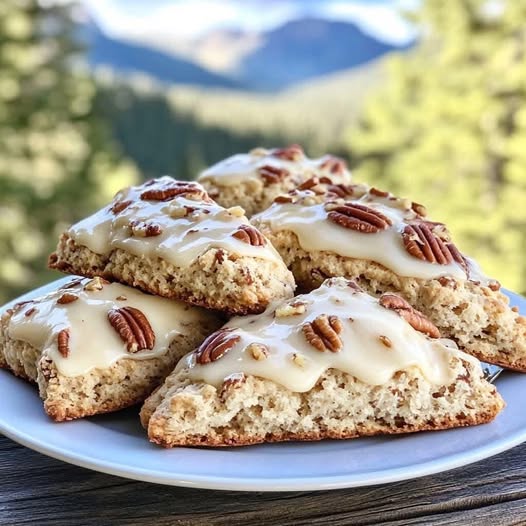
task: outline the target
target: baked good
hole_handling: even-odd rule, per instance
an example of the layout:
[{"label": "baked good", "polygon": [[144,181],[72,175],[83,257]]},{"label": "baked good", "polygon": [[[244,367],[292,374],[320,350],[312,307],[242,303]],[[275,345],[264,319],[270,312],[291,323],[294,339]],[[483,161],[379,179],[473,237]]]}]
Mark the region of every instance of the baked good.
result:
[{"label": "baked good", "polygon": [[0,366],[9,369],[16,375],[38,384],[46,413],[57,422],[120,409],[143,401],[173,368],[181,356],[190,351],[221,324],[217,316],[209,311],[177,302],[149,295],[117,283],[110,284],[99,277],[92,280],[76,278],[59,289],[43,297],[17,304],[3,314],[0,320]]},{"label": "baked good", "polygon": [[164,446],[227,446],[291,440],[341,439],[382,433],[392,434],[479,424],[491,421],[504,405],[494,386],[485,380],[478,360],[458,350],[453,342],[437,339],[438,329],[397,295],[385,294],[378,300],[363,292],[354,282],[341,278],[333,278],[311,293],[271,307],[263,314],[233,319],[203,342],[197,350],[182,359],[163,385],[147,399],[141,411],[141,421],[148,430],[150,440]]},{"label": "baked good", "polygon": [[415,308],[422,311],[439,329],[443,337],[454,339],[460,348],[484,361],[520,371],[526,371],[526,319],[519,315],[516,308],[510,308],[508,298],[501,292],[499,283],[484,276],[474,261],[459,252],[445,226],[427,219],[424,206],[365,185],[336,185],[329,182],[312,179],[287,195],[279,196],[269,209],[253,218],[253,224],[269,238],[293,273],[299,287],[308,290],[316,287],[328,276],[341,276],[357,279],[364,289],[376,296],[390,291],[399,294]]},{"label": "baked good", "polygon": [[262,312],[271,301],[292,296],[295,284],[291,274],[274,248],[248,221],[240,207],[225,209],[211,200],[201,185],[191,182],[179,182],[167,176],[119,191],[111,204],[69,228],[61,237],[56,252],[50,256],[49,266],[62,271],[89,277],[100,276],[126,284],[154,294],[233,314]]},{"label": "baked good", "polygon": [[351,177],[344,160],[328,155],[315,159],[308,159],[299,145],[292,145],[285,148],[277,148],[271,149],[257,148],[245,154],[237,154],[221,161],[202,172],[198,179],[217,202],[223,206],[228,207],[239,205],[244,208],[248,217],[268,207],[275,197],[294,188],[312,176],[330,176],[337,183],[351,183]]}]

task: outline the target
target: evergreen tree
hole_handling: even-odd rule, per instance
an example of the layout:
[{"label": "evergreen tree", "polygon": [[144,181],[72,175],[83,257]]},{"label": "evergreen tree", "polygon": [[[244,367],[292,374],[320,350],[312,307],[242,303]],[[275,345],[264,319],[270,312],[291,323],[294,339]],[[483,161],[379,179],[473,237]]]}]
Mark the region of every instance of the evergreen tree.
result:
[{"label": "evergreen tree", "polygon": [[464,252],[477,258],[486,272],[500,279],[506,286],[519,291],[526,291],[526,141],[526,3],[513,0],[424,0],[416,17],[422,28],[421,41],[411,53],[391,59],[389,77],[385,87],[368,103],[359,127],[348,135],[348,143],[353,157],[359,166],[355,173],[359,178],[426,203],[432,216],[447,223]]},{"label": "evergreen tree", "polygon": [[2,0],[0,6],[0,165],[0,301],[49,279],[46,269],[46,257],[56,244],[59,231],[68,224],[86,215],[109,199],[118,188],[133,181],[135,173],[131,167],[117,162],[104,125],[93,111],[94,84],[86,75],[78,72],[79,54],[73,35],[75,27],[71,18],[71,7],[56,5],[45,9],[37,0]]}]

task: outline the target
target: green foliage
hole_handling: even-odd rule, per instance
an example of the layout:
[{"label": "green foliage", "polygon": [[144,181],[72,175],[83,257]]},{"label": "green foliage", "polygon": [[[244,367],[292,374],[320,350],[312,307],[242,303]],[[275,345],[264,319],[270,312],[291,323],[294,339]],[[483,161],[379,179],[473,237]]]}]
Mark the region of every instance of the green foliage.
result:
[{"label": "green foliage", "polygon": [[359,126],[348,133],[348,143],[357,167],[355,174],[359,178],[426,203],[432,216],[446,222],[463,250],[477,259],[485,271],[501,280],[510,289],[526,291],[526,134],[526,3],[513,1],[491,2],[480,0],[424,0],[417,18],[424,29],[421,43],[408,55],[391,59],[389,77],[384,89],[377,93],[367,106]]},{"label": "green foliage", "polygon": [[94,83],[81,73],[75,73],[72,65],[78,51],[72,37],[73,28],[69,8],[59,5],[44,10],[36,0],[3,0],[0,4],[0,183],[0,300],[5,300],[46,280],[46,258],[56,244],[59,231],[67,224],[87,214],[106,201],[117,189],[133,180],[134,172],[130,167],[117,162],[105,128],[93,111]]}]

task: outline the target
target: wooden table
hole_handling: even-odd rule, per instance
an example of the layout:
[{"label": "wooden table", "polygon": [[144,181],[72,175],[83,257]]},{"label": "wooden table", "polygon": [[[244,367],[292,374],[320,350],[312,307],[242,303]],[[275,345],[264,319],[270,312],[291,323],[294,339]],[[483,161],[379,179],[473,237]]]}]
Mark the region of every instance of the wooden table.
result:
[{"label": "wooden table", "polygon": [[157,526],[178,525],[237,525],[278,526],[305,525],[356,526],[377,524],[394,526],[419,525],[526,525],[526,444],[472,465],[436,475],[399,483],[361,488],[318,492],[272,493],[240,493],[180,488],[137,482],[76,467],[47,457],[19,445],[0,435],[0,525],[72,526],[85,525],[153,525]]}]

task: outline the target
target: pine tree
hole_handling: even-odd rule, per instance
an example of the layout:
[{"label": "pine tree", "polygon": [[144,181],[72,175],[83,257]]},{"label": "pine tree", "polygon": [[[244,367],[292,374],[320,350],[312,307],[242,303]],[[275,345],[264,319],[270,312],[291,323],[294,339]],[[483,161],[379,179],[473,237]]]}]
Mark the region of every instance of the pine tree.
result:
[{"label": "pine tree", "polygon": [[358,129],[348,135],[348,145],[358,165],[356,176],[426,203],[432,216],[447,223],[464,252],[478,259],[486,272],[500,279],[506,286],[519,291],[526,291],[526,141],[526,3],[509,0],[490,2],[483,0],[424,0],[416,17],[422,28],[422,39],[410,54],[391,59],[387,85],[368,104]]},{"label": "pine tree", "polygon": [[46,269],[46,257],[56,243],[59,231],[66,225],[89,213],[106,201],[120,186],[131,183],[136,174],[131,167],[117,161],[104,124],[93,111],[95,85],[86,75],[78,71],[80,52],[74,37],[75,28],[71,16],[71,7],[57,5],[45,8],[36,0],[3,0],[0,4],[0,288],[0,301],[49,279]]}]

